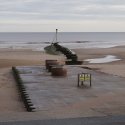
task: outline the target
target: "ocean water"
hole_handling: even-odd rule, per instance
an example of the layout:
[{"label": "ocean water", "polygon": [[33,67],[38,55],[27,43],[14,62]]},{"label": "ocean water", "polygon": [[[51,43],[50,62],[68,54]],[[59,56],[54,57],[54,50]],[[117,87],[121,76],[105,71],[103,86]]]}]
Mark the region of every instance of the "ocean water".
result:
[{"label": "ocean water", "polygon": [[[118,46],[125,45],[125,32],[59,32],[58,35],[58,39],[57,39],[60,44],[67,47],[71,49],[80,48],[106,48]],[[44,47],[52,43],[53,42],[55,42],[54,37],[55,39],[55,32],[29,32],[11,33],[2,33],[1,31],[0,36],[0,48],[10,48],[17,49],[19,48],[28,49],[28,48],[33,50],[42,51]]]},{"label": "ocean water", "polygon": [[101,58],[87,59],[83,61],[86,61],[90,63],[106,63],[116,61],[122,60],[113,55],[106,55],[105,57]]}]

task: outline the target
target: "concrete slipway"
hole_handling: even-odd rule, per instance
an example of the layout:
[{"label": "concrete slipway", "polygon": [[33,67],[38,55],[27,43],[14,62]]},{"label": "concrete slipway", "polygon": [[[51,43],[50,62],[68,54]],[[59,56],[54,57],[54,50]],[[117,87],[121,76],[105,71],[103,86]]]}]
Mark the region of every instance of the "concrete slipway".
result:
[{"label": "concrete slipway", "polygon": [[[16,68],[18,71],[19,75],[23,82],[30,99],[34,106],[35,107],[35,111],[41,113],[46,114],[46,117],[51,118],[71,118],[78,117],[97,116],[101,116],[116,115],[125,114],[125,102],[124,98],[125,94],[125,78],[124,78],[103,73],[87,69],[81,68],[77,66],[64,66],[66,67],[68,72],[67,77],[52,77],[50,73],[46,70],[44,66],[17,66]],[[92,75],[92,87],[89,87],[89,83],[86,82],[87,87],[82,87],[78,88],[77,85],[77,74],[82,72],[85,73],[91,73]]]}]

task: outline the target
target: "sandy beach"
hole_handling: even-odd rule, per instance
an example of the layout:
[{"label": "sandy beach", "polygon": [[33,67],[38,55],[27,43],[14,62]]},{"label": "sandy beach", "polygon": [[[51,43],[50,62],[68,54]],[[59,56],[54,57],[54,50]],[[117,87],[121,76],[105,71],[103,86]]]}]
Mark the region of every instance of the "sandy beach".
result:
[{"label": "sandy beach", "polygon": [[[63,55],[59,56],[49,55],[44,53],[44,52],[28,50],[20,50],[4,49],[0,49],[0,101],[1,99],[0,106],[0,115],[4,114],[13,113],[25,112],[25,110],[23,104],[20,99],[19,96],[16,86],[15,79],[14,81],[13,75],[11,70],[12,66],[16,66],[35,65],[44,65],[44,61],[47,59],[57,59],[61,61],[59,62],[63,62],[65,58]],[[74,50],[78,55],[79,60],[81,60],[97,58],[103,57],[107,55],[114,55],[121,59],[121,60],[113,62],[108,63],[94,64],[89,64],[88,62],[84,62],[82,66],[85,67],[89,67],[93,69],[93,70],[97,70],[103,72],[111,74],[116,75],[123,77],[125,77],[125,46],[119,46],[119,47],[100,49],[76,49]],[[107,98],[108,100],[108,95]]]}]

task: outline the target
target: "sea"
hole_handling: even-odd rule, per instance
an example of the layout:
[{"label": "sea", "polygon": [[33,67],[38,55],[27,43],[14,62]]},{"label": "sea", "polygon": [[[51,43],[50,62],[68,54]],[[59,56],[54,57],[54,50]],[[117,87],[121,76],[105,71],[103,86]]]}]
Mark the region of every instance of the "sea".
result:
[{"label": "sea", "polygon": [[[125,32],[59,32],[57,35],[57,43],[58,41],[60,45],[67,47],[71,49],[84,48],[108,48],[112,47],[125,45]],[[56,33],[54,32],[0,32],[0,48],[4,48],[19,49],[31,49],[34,51],[43,51],[45,47],[56,41],[55,37]]]}]

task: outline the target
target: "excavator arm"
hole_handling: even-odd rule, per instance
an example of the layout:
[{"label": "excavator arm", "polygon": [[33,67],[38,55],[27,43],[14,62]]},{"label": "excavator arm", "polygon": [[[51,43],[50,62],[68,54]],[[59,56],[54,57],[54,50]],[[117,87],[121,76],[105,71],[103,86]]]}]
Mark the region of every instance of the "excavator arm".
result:
[{"label": "excavator arm", "polygon": [[78,61],[78,57],[77,57],[76,53],[75,53],[69,49],[60,45],[56,42],[57,43],[53,43],[53,45],[56,49],[56,51],[58,51],[65,55],[68,61],[66,61],[66,64],[82,64],[82,61]]}]

